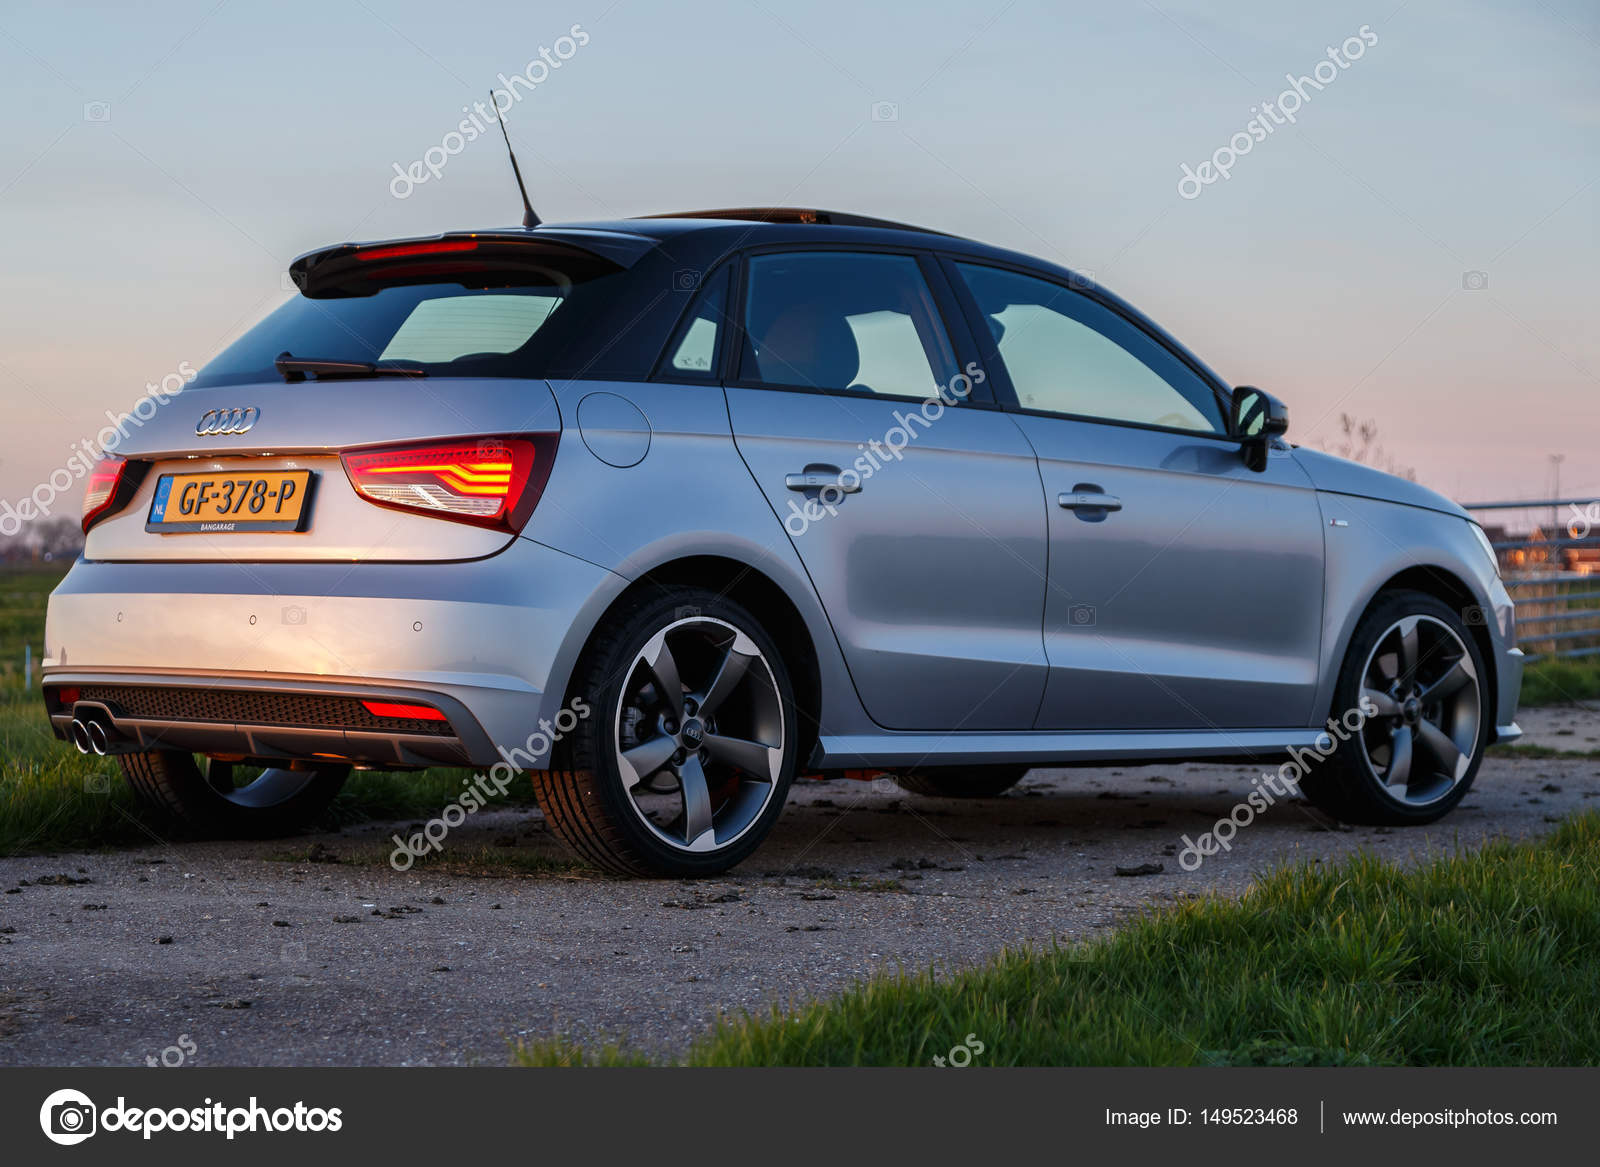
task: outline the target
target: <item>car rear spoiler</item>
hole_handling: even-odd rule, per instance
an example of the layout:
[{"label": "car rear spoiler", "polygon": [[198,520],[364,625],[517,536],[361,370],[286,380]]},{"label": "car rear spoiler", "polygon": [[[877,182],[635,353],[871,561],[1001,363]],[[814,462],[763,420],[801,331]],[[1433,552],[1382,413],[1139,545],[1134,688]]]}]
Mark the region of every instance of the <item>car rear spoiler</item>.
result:
[{"label": "car rear spoiler", "polygon": [[288,274],[302,294],[312,299],[371,295],[380,287],[470,275],[510,274],[543,261],[558,261],[569,271],[576,267],[590,277],[628,268],[659,244],[653,237],[622,232],[579,229],[553,230],[512,230],[448,233],[427,237],[363,243],[347,243],[306,253],[291,261]]}]

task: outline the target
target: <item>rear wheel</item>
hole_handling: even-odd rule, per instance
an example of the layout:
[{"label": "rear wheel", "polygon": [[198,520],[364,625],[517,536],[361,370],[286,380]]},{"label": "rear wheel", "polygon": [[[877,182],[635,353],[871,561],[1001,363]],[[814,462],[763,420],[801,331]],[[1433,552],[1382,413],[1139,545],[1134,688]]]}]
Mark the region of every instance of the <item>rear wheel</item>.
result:
[{"label": "rear wheel", "polygon": [[1301,791],[1322,810],[1346,822],[1385,825],[1427,824],[1440,818],[1464,799],[1479,768],[1490,730],[1485,661],[1458,613],[1429,594],[1400,590],[1382,597],[1357,628],[1341,671],[1331,720],[1360,723],[1325,761],[1311,765],[1300,782]]},{"label": "rear wheel", "polygon": [[159,750],[117,756],[126,778],[140,800],[175,819],[192,832],[208,836],[261,838],[290,834],[311,823],[331,802],[344,783],[349,767],[325,766],[304,769],[270,768],[205,759],[203,764],[195,755],[177,751]]},{"label": "rear wheel", "polygon": [[621,874],[686,877],[712,875],[736,865],[758,846],[780,814],[795,769],[796,717],[792,684],[774,642],[749,612],[732,600],[702,589],[681,587],[623,609],[589,646],[574,678],[573,693],[590,698],[596,709],[561,746],[555,769],[533,773],[538,800],[553,829],[577,852],[596,865]]},{"label": "rear wheel", "polygon": [[1027,766],[1014,765],[1010,766],[920,768],[898,772],[894,776],[898,785],[909,792],[930,797],[965,798],[996,797],[1015,786],[1029,770]]}]

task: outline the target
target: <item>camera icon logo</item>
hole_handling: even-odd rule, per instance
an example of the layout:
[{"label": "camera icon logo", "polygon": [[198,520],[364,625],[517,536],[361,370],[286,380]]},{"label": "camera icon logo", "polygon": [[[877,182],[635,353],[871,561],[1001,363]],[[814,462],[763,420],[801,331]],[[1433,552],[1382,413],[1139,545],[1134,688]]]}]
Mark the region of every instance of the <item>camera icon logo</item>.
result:
[{"label": "camera icon logo", "polygon": [[110,780],[104,773],[92,773],[85,776],[83,784],[85,794],[105,795],[110,793]]},{"label": "camera icon logo", "polygon": [[103,123],[111,121],[111,103],[103,101],[91,101],[84,104],[83,109],[83,121],[93,123]]},{"label": "camera icon logo", "polygon": [[1486,626],[1490,623],[1488,613],[1482,606],[1474,605],[1462,609],[1462,619],[1464,624],[1470,627],[1475,626]]},{"label": "camera icon logo", "polygon": [[1086,604],[1075,604],[1068,609],[1068,621],[1071,626],[1078,627],[1091,627],[1097,624],[1097,610],[1094,605]]},{"label": "camera icon logo", "polygon": [[97,1109],[91,1099],[78,1090],[63,1089],[51,1093],[40,1108],[40,1125],[47,1138],[60,1145],[75,1145],[94,1135],[97,1129]]},{"label": "camera icon logo", "polygon": [[289,605],[281,609],[282,624],[299,626],[307,624],[307,610],[297,605]]},{"label": "camera icon logo", "polygon": [[280,951],[280,961],[284,963],[297,963],[306,961],[307,957],[306,945],[302,942],[292,941],[284,944]]},{"label": "camera icon logo", "polygon": [[899,120],[899,107],[897,103],[885,101],[880,101],[872,104],[870,111],[871,121],[876,122],[894,122]]},{"label": "camera icon logo", "polygon": [[1488,287],[1489,281],[1487,273],[1480,270],[1470,270],[1464,272],[1462,276],[1462,287],[1466,290],[1484,290]]},{"label": "camera icon logo", "polygon": [[701,273],[695,269],[678,269],[673,273],[672,284],[675,291],[682,292],[692,292],[699,288],[701,280]]}]

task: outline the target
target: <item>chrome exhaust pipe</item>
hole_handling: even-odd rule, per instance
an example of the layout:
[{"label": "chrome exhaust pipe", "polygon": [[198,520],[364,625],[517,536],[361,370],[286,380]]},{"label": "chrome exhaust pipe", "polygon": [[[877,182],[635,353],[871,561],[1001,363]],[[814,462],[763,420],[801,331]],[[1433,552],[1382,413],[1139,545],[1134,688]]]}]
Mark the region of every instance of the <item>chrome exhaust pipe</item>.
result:
[{"label": "chrome exhaust pipe", "polygon": [[80,753],[87,755],[94,751],[86,723],[80,719],[74,718],[69,727],[69,735],[70,739]]},{"label": "chrome exhaust pipe", "polygon": [[99,756],[106,756],[110,751],[110,740],[105,726],[97,720],[91,720],[87,726],[87,738],[94,753]]}]

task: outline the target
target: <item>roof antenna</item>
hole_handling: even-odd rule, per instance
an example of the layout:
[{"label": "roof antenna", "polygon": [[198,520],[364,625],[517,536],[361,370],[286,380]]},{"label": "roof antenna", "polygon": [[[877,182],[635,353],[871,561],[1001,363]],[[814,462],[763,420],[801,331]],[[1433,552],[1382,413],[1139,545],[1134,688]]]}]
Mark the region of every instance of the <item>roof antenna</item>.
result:
[{"label": "roof antenna", "polygon": [[516,180],[524,207],[523,226],[529,229],[538,227],[542,222],[531,206],[523,179],[503,120],[503,116],[494,98],[494,90],[490,90],[491,103],[495,108],[498,122],[505,140]]}]

